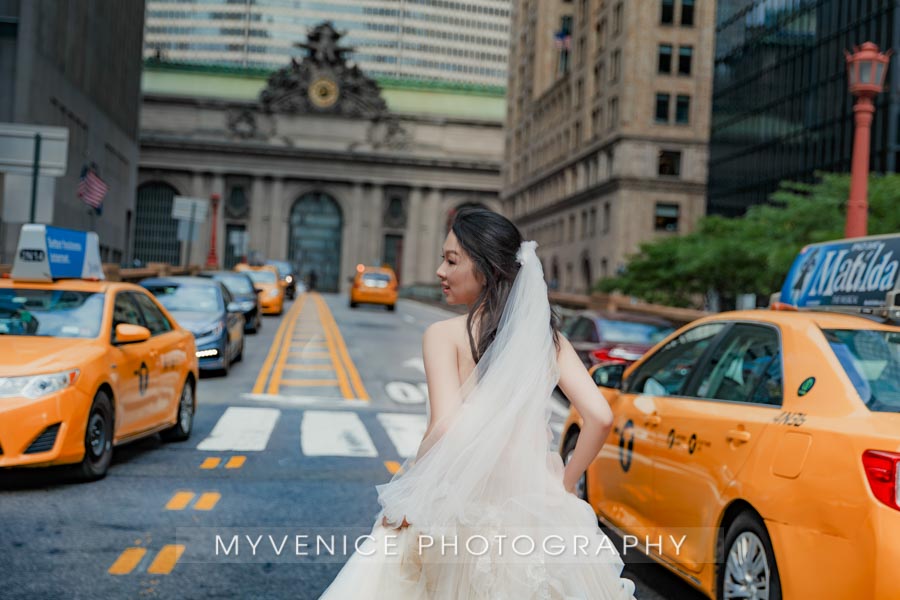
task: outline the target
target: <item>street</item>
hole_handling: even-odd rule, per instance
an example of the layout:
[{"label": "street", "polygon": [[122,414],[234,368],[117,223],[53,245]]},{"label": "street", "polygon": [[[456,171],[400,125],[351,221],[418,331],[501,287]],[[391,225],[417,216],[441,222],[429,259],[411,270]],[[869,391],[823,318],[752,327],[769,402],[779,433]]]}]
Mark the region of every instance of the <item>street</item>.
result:
[{"label": "street", "polygon": [[[214,597],[317,598],[339,570],[341,564],[300,559],[269,561],[192,562],[190,550],[181,555],[177,531],[214,527],[292,535],[300,530],[352,528],[357,535],[368,532],[378,508],[374,485],[387,482],[408,454],[414,454],[425,427],[425,380],[421,357],[421,336],[428,325],[453,313],[404,299],[393,314],[376,305],[350,309],[343,295],[301,294],[280,317],[266,317],[261,333],[247,338],[243,361],[233,366],[228,376],[203,377],[198,388],[198,409],[192,438],[185,443],[163,444],[156,436],[117,448],[107,478],[88,484],[72,482],[61,469],[6,472],[0,482],[0,564],[4,564],[5,598],[111,598]],[[702,598],[657,565],[636,564],[624,573],[638,582],[639,598]],[[557,434],[566,412],[556,400],[552,426]]]}]

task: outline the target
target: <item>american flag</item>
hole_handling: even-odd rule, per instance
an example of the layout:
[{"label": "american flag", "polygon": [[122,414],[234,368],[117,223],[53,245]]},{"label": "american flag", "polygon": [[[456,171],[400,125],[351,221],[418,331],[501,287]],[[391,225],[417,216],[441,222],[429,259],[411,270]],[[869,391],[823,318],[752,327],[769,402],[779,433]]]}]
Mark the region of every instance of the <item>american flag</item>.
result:
[{"label": "american flag", "polygon": [[108,188],[107,184],[101,179],[91,167],[85,166],[82,171],[78,187],[77,195],[87,204],[98,210],[101,208],[103,200],[107,192]]},{"label": "american flag", "polygon": [[564,49],[569,50],[571,47],[571,36],[565,29],[555,33],[554,36],[554,44],[557,49]]}]

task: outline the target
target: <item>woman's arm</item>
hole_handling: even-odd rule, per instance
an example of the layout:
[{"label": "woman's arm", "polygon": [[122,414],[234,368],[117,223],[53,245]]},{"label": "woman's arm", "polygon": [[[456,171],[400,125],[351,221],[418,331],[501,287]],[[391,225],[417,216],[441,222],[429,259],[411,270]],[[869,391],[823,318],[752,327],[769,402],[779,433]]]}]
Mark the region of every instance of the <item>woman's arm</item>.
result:
[{"label": "woman's arm", "polygon": [[423,441],[417,453],[417,459],[441,437],[449,421],[449,417],[454,414],[462,403],[456,346],[453,339],[453,323],[446,321],[431,324],[426,330],[423,337],[423,358],[427,383],[430,418]]},{"label": "woman's arm", "polygon": [[568,340],[560,335],[560,351],[558,357],[558,364],[560,372],[559,387],[583,418],[583,427],[572,456],[565,468],[563,482],[568,491],[574,491],[577,482],[590,464],[599,453],[612,427],[613,415],[608,403],[600,391]]}]

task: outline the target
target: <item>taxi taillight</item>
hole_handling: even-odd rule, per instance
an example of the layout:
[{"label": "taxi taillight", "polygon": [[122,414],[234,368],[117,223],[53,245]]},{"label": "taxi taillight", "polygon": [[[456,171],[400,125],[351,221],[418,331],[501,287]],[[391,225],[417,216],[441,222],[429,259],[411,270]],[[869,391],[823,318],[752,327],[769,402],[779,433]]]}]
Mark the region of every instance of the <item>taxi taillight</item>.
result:
[{"label": "taxi taillight", "polygon": [[863,464],[871,490],[877,499],[888,506],[896,510],[900,510],[900,454],[886,451],[868,450],[863,453]]}]

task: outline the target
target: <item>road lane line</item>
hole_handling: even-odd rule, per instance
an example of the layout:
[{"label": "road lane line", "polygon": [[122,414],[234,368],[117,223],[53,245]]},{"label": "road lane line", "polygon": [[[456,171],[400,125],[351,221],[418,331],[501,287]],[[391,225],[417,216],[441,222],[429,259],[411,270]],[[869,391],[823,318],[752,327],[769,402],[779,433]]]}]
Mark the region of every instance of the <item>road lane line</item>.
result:
[{"label": "road lane line", "polygon": [[123,551],[108,570],[108,573],[114,575],[123,575],[128,574],[133,571],[143,558],[147,551],[145,548],[134,547],[130,547]]},{"label": "road lane line", "polygon": [[293,364],[287,363],[284,368],[287,370],[308,370],[329,371],[334,372],[334,367],[330,364]]},{"label": "road lane line", "polygon": [[303,414],[300,431],[301,449],[305,456],[330,456],[377,457],[377,450],[362,421],[356,413],[351,412],[306,410]]},{"label": "road lane line", "polygon": [[392,475],[395,474],[400,470],[402,465],[396,461],[383,461],[386,468]]},{"label": "road lane line", "polygon": [[[287,360],[291,345],[290,334],[289,332],[284,337],[279,357],[275,364],[268,388],[268,393],[278,393],[279,387],[284,365]],[[299,318],[306,301],[306,295],[304,295],[295,307],[297,309],[290,317],[287,331],[292,332]]]},{"label": "road lane line", "polygon": [[228,407],[218,421],[210,434],[197,446],[197,450],[206,451],[265,451],[269,439],[281,413],[279,409],[271,408],[243,407]]},{"label": "road lane line", "polygon": [[330,358],[331,354],[328,352],[319,352],[315,351],[311,352],[307,351],[293,351],[288,353],[292,356],[297,356],[305,358],[314,358],[319,359],[326,358]]},{"label": "road lane line", "polygon": [[229,459],[225,465],[225,469],[234,469],[241,468],[244,464],[246,460],[246,456],[237,455],[229,458]]},{"label": "road lane line", "polygon": [[160,551],[146,572],[153,574],[168,574],[172,571],[181,555],[182,555],[186,546],[178,544],[170,544],[164,546]]},{"label": "road lane line", "polygon": [[286,386],[307,386],[311,387],[326,386],[336,386],[339,382],[334,379],[324,379],[320,380],[304,379],[281,379],[281,385]]},{"label": "road lane line", "polygon": [[353,362],[350,357],[339,328],[330,310],[325,302],[319,297],[320,305],[323,309],[322,314],[323,324],[330,328],[339,353],[346,367],[347,372],[353,386],[356,391],[355,397],[366,400],[370,399]]},{"label": "road lane line", "polygon": [[188,505],[195,495],[193,492],[185,491],[179,491],[181,492],[176,492],[166,505],[166,510],[183,510]]},{"label": "road lane line", "polygon": [[221,494],[214,492],[207,492],[202,494],[193,507],[196,510],[201,510],[208,511],[213,509],[221,497]]},{"label": "road lane line", "polygon": [[296,306],[296,304],[283,319],[276,333],[268,354],[260,371],[252,391],[255,394],[263,393],[265,389],[265,384],[268,379],[270,371],[276,359],[281,348],[281,340],[287,329],[287,324],[289,320],[289,316]]},{"label": "road lane line", "polygon": [[216,457],[207,457],[200,466],[201,469],[213,469],[217,468],[221,461],[221,459]]},{"label": "road lane line", "polygon": [[328,309],[324,302],[317,293],[314,297],[318,310],[319,318],[325,328],[325,334],[329,352],[339,383],[340,390],[344,399],[355,398],[355,396],[346,373],[337,353],[334,332],[327,326],[324,311]]},{"label": "road lane line", "polygon": [[399,413],[378,413],[377,419],[385,430],[400,456],[404,458],[415,456],[427,429],[427,420],[424,415]]}]

